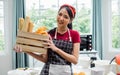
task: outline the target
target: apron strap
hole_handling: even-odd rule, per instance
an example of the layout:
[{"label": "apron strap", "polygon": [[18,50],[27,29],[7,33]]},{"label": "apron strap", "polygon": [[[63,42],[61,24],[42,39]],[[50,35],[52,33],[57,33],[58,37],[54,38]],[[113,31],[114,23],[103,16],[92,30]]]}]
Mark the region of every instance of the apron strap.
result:
[{"label": "apron strap", "polygon": [[[72,42],[71,33],[70,35],[70,30],[68,28],[67,32],[68,30],[69,40],[71,42]],[[54,38],[57,39],[57,27],[56,29]]]},{"label": "apron strap", "polygon": [[72,41],[72,39],[70,34],[70,30],[68,28],[69,40],[71,43]]}]

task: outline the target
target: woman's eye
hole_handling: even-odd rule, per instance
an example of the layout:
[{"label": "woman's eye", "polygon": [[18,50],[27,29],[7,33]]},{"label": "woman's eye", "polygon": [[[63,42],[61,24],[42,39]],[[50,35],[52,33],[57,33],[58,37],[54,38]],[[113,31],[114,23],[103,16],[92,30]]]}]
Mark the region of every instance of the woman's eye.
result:
[{"label": "woman's eye", "polygon": [[65,15],[64,18],[68,19],[68,16]]},{"label": "woman's eye", "polygon": [[62,16],[62,14],[60,13],[57,15]]},{"label": "woman's eye", "polygon": [[62,16],[66,19],[70,18],[66,15],[62,15],[64,14],[60,13],[57,15]]}]

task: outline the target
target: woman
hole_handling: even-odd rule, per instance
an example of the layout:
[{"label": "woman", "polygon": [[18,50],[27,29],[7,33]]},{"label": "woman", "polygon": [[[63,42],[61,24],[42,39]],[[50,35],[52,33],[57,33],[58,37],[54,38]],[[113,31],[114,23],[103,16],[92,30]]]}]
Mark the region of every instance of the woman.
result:
[{"label": "woman", "polygon": [[[61,6],[58,12],[57,19],[57,27],[53,29],[48,32],[50,36],[50,40],[43,40],[47,42],[45,44],[44,42],[45,48],[48,48],[48,50],[46,54],[37,55],[31,52],[28,52],[26,53],[37,59],[45,63],[45,64],[40,74],[41,75],[73,75],[72,70],[71,64],[74,63],[72,64],[77,64],[79,55],[80,43],[80,36],[78,32],[74,30],[72,30],[72,22],[75,17],[76,12],[74,7],[70,5],[66,4],[65,4]],[[22,49],[18,46],[14,46],[16,47],[14,48],[17,52],[21,52]]]}]

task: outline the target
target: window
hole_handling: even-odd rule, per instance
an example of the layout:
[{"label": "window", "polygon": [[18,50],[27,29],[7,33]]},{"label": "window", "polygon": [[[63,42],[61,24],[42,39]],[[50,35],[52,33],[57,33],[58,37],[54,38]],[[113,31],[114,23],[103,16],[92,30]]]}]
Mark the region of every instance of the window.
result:
[{"label": "window", "polygon": [[4,37],[4,2],[2,1],[0,1],[0,52],[4,50],[4,42],[5,44]]},{"label": "window", "polygon": [[120,0],[112,0],[112,47],[116,49],[120,49]]},{"label": "window", "polygon": [[51,0],[49,3],[49,0],[35,0],[37,1],[31,0],[32,1],[26,0],[26,15],[30,16],[32,21],[33,21],[35,25],[34,30],[40,26],[44,26],[43,25],[48,27],[48,29],[50,29],[56,26],[56,20],[57,10],[60,8],[58,7],[65,3],[73,5],[76,8],[77,12],[76,17],[73,23],[74,27],[73,25],[73,29],[77,30],[81,33],[91,33],[91,16],[92,0],[70,0],[72,1],[66,0]]},{"label": "window", "polygon": [[[54,27],[56,27],[56,18],[59,7],[63,4],[64,4],[64,3],[73,5],[76,9],[77,14],[76,15],[75,19],[73,23],[73,29],[77,30],[81,33],[90,33],[90,35],[92,30],[91,23],[92,18],[91,20],[92,3],[91,5],[92,1],[93,0],[50,0],[52,1],[46,0],[30,0],[32,1],[26,0],[26,14],[28,17],[29,15],[34,24],[34,28],[33,31],[35,31],[38,27],[42,26],[46,26],[49,30],[53,28]],[[40,68],[42,63],[40,61],[38,65],[37,63],[38,63],[34,58],[33,61],[30,61],[30,66],[35,66],[33,67],[40,66]],[[31,56],[30,59],[31,60],[32,60]]]},{"label": "window", "polygon": [[120,14],[118,6],[119,6],[118,4],[120,1],[120,0],[103,0],[101,4],[102,4],[102,24],[103,28],[102,26],[103,32],[103,41],[102,39],[103,45],[103,59],[107,59],[111,60],[111,58],[112,58],[117,54],[120,52],[120,43],[119,38],[120,40],[119,36],[120,38],[120,27],[119,23],[120,21],[119,17],[120,18],[119,14]]}]

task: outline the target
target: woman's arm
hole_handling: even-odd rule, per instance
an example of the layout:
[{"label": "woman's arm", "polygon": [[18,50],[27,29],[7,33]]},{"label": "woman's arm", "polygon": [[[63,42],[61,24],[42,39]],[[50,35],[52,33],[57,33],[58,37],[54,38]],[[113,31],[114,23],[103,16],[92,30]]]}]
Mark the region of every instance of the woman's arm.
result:
[{"label": "woman's arm", "polygon": [[57,53],[62,57],[68,61],[74,64],[77,64],[78,63],[79,51],[80,47],[80,43],[74,43],[73,46],[73,50],[72,54],[69,54],[60,49],[56,47],[52,41],[53,40],[45,40],[48,42],[44,44],[47,45],[44,47],[49,48],[50,48],[55,52]]},{"label": "woman's arm", "polygon": [[25,52],[34,58],[42,62],[46,63],[47,61],[47,53],[45,54],[37,54],[30,52]]},{"label": "woman's arm", "polygon": [[45,44],[44,42],[45,48],[52,48],[50,49],[57,53],[62,57],[68,61],[74,64],[77,64],[78,63],[79,51],[80,47],[80,43],[73,43],[73,50],[72,54],[69,54],[60,49],[55,46],[53,42],[51,36],[49,40],[48,39],[44,40],[46,39],[43,40],[47,42]]}]

